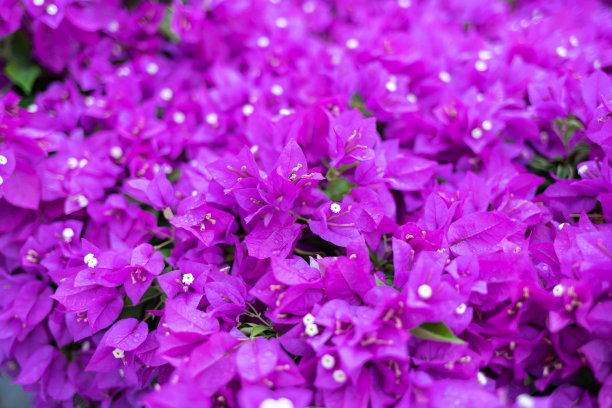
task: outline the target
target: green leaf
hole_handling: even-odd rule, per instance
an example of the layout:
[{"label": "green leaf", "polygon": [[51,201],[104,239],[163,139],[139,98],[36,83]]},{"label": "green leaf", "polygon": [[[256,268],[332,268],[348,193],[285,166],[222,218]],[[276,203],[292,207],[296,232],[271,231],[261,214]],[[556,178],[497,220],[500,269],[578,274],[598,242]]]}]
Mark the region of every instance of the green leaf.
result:
[{"label": "green leaf", "polygon": [[267,326],[263,325],[258,325],[254,327],[253,327],[251,331],[250,337],[252,338],[256,337],[261,334],[265,332],[268,328]]},{"label": "green leaf", "polygon": [[173,7],[168,7],[164,16],[163,21],[158,30],[171,41],[174,42],[179,42],[180,40],[178,36],[171,30],[170,25],[174,11]]},{"label": "green leaf", "polygon": [[378,286],[387,286],[386,282],[381,281],[378,276],[379,275],[374,275],[375,277],[377,287]]},{"label": "green leaf", "polygon": [[370,117],[372,116],[372,112],[371,112],[365,108],[363,99],[359,93],[355,92],[351,97],[349,104],[351,108],[353,108],[357,109],[366,117]]},{"label": "green leaf", "polygon": [[422,339],[442,342],[446,342],[459,344],[463,344],[464,341],[456,337],[448,327],[442,322],[427,322],[408,331],[415,337]]},{"label": "green leaf", "polygon": [[7,76],[13,83],[21,88],[26,94],[30,94],[34,83],[37,78],[42,72],[41,68],[36,64],[21,65],[15,62],[9,62],[4,69]]},{"label": "green leaf", "polygon": [[350,192],[354,186],[347,179],[343,178],[338,178],[329,182],[325,192],[332,201],[340,202],[344,196]]}]

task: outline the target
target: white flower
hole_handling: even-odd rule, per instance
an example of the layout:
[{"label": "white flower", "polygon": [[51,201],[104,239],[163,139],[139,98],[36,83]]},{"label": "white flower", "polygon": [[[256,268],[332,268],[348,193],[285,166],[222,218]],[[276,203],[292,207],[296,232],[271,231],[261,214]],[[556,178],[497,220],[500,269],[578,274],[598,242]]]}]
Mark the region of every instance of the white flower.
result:
[{"label": "white flower", "polygon": [[358,40],[354,38],[351,38],[346,41],[346,48],[353,50],[358,48],[359,46],[359,42]]},{"label": "white flower", "polygon": [[467,309],[467,307],[465,303],[461,303],[456,309],[456,314],[461,315],[465,313]]},{"label": "white flower", "polygon": [[206,123],[212,126],[217,126],[218,124],[218,116],[216,113],[212,112],[210,113],[208,113],[205,118]]},{"label": "white flower", "polygon": [[124,351],[118,348],[115,348],[112,352],[113,356],[118,359],[122,359],[126,356],[125,355]]},{"label": "white flower", "polygon": [[154,75],[158,73],[159,69],[159,67],[157,63],[153,62],[149,62],[146,66],[145,68],[147,73],[150,75]]},{"label": "white flower", "polygon": [[332,376],[335,381],[339,383],[343,383],[346,382],[347,378],[346,374],[343,370],[339,369],[333,372]]},{"label": "white flower", "polygon": [[294,405],[290,399],[283,397],[282,397],[278,399],[268,398],[264,400],[263,400],[259,406],[259,408],[294,408]]},{"label": "white flower", "polygon": [[305,333],[310,337],[317,335],[319,333],[318,328],[319,327],[315,324],[308,324],[305,329]]},{"label": "white flower", "polygon": [[431,298],[433,293],[432,289],[429,285],[425,284],[423,284],[418,287],[417,292],[419,297],[424,300],[427,300]]},{"label": "white flower", "polygon": [[486,385],[488,381],[486,376],[481,372],[478,372],[477,377],[477,381],[480,385],[484,386]]},{"label": "white flower", "polygon": [[275,84],[271,87],[271,91],[273,95],[278,96],[282,95],[284,91],[281,85]]},{"label": "white flower", "polygon": [[8,159],[4,155],[0,155],[0,165],[6,165],[8,163]]},{"label": "white flower", "polygon": [[305,326],[307,326],[314,323],[315,321],[315,319],[313,315],[309,313],[303,317],[303,322]]},{"label": "white flower", "polygon": [[471,135],[474,139],[478,139],[482,137],[483,133],[481,128],[477,127],[473,129],[472,128]]},{"label": "white flower", "polygon": [[526,394],[520,394],[516,399],[516,401],[517,405],[521,408],[534,408],[535,406],[535,400],[530,395]]},{"label": "white flower", "polygon": [[160,98],[165,101],[170,101],[173,97],[173,93],[172,89],[166,87],[161,90],[159,96],[160,94]]},{"label": "white flower", "polygon": [[45,10],[47,14],[53,16],[57,14],[59,10],[57,6],[54,4],[48,4]]},{"label": "white flower", "polygon": [[322,356],[321,361],[321,365],[326,369],[332,369],[335,365],[335,359],[332,355],[328,354],[326,354]]},{"label": "white flower", "polygon": [[492,122],[489,120],[484,120],[482,123],[482,127],[483,129],[488,131],[492,129]]},{"label": "white flower", "polygon": [[248,117],[248,116],[252,115],[254,111],[254,107],[253,106],[249,104],[245,104],[242,108],[242,111],[243,115]]},{"label": "white flower", "polygon": [[110,154],[113,159],[118,159],[122,157],[123,153],[123,151],[121,147],[119,146],[113,146],[110,150]]},{"label": "white flower", "polygon": [[447,72],[445,71],[441,71],[438,76],[441,81],[446,83],[450,83],[452,79],[450,74]]},{"label": "white flower", "polygon": [[75,234],[73,229],[68,227],[63,229],[62,234],[64,241],[69,242],[73,238]]},{"label": "white flower", "polygon": [[484,61],[480,60],[477,60],[474,65],[476,70],[480,72],[483,72],[487,70],[488,69],[488,65]]},{"label": "white flower", "polygon": [[180,124],[181,124],[185,121],[186,117],[184,113],[179,111],[176,111],[173,115],[173,119],[175,123]]},{"label": "white flower", "polygon": [[193,283],[195,279],[193,275],[191,273],[187,273],[182,276],[182,283],[188,286],[192,284]]},{"label": "white flower", "polygon": [[552,291],[554,296],[556,297],[560,297],[564,294],[565,290],[564,286],[561,284],[556,284],[558,285],[554,286],[553,291]]},{"label": "white flower", "polygon": [[338,213],[341,211],[341,206],[337,203],[332,203],[330,207],[330,209],[332,212],[337,214]]}]

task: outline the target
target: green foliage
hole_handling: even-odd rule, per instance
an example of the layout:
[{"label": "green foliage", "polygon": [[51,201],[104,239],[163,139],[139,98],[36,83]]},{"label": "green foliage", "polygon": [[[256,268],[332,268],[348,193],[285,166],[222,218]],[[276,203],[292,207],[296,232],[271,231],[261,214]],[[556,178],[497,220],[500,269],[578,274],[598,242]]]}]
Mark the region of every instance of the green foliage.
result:
[{"label": "green foliage", "polygon": [[451,330],[442,322],[426,322],[417,327],[409,330],[412,336],[422,339],[443,342],[462,344],[464,343],[464,341],[455,336]]},{"label": "green foliage", "polygon": [[352,95],[352,96],[349,103],[350,107],[354,109],[358,109],[365,117],[369,117],[373,116],[372,112],[366,109],[365,107],[363,98],[357,92]]},{"label": "green foliage", "polygon": [[18,31],[2,39],[0,43],[0,54],[3,60],[7,62],[5,69],[5,73],[12,83],[21,89],[25,95],[31,94],[35,82],[42,72],[41,68],[31,60],[30,56],[32,47],[28,39],[22,32]]}]

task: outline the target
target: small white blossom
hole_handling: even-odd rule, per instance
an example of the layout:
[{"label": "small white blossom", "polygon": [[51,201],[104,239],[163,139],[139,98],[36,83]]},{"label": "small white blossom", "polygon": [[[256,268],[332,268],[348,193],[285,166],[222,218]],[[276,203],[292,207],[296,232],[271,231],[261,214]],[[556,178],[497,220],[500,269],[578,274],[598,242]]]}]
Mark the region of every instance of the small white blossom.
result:
[{"label": "small white blossom", "polygon": [[303,322],[305,326],[312,324],[314,324],[315,320],[314,316],[312,314],[308,313],[303,318]]},{"label": "small white blossom", "polygon": [[218,116],[216,113],[212,112],[210,113],[208,113],[205,118],[206,123],[212,126],[217,126],[218,124]]},{"label": "small white blossom", "polygon": [[318,326],[315,324],[308,324],[305,329],[305,333],[310,337],[317,335],[319,333]]},{"label": "small white blossom", "polygon": [[270,89],[273,95],[278,96],[282,95],[284,91],[281,85],[275,84]]},{"label": "small white blossom", "polygon": [[341,206],[337,203],[332,203],[330,207],[330,209],[332,212],[337,214],[338,213],[341,211]]},{"label": "small white blossom", "polygon": [[293,403],[290,399],[283,397],[282,397],[278,399],[268,398],[264,400],[263,400],[259,406],[259,408],[294,408],[294,404]]},{"label": "small white blossom", "polygon": [[484,386],[486,385],[488,381],[486,375],[485,376],[482,372],[478,372],[477,377],[477,381],[480,385]]},{"label": "small white blossom", "polygon": [[149,62],[146,66],[146,72],[150,75],[154,75],[158,73],[159,69],[159,67],[157,63],[153,62]]},{"label": "small white blossom", "polygon": [[335,381],[339,383],[343,383],[346,382],[347,378],[347,376],[345,372],[343,370],[339,369],[333,372],[332,376]]},{"label": "small white blossom", "polygon": [[326,369],[332,369],[335,365],[335,359],[332,355],[328,354],[326,354],[322,356],[321,361],[321,365]]},{"label": "small white blossom", "polygon": [[482,72],[486,71],[488,68],[488,67],[487,63],[481,60],[477,60],[474,66],[477,71]]},{"label": "small white blossom", "polygon": [[564,294],[565,290],[564,286],[561,284],[556,284],[558,285],[554,286],[553,291],[552,291],[554,296],[556,297],[560,297]]},{"label": "small white blossom", "polygon": [[71,241],[75,234],[74,230],[71,228],[68,227],[63,229],[62,234],[64,241],[69,242]]},{"label": "small white blossom", "polygon": [[427,284],[423,284],[418,287],[417,292],[420,298],[424,300],[427,300],[431,298],[433,294],[432,288]]},{"label": "small white blossom", "polygon": [[160,98],[165,101],[170,101],[173,97],[173,93],[172,89],[166,87],[161,90],[159,96],[160,94]]},{"label": "small white blossom", "polygon": [[122,359],[126,356],[125,355],[124,351],[118,348],[115,348],[112,352],[113,356],[118,359]]},{"label": "small white blossom", "polygon": [[351,38],[346,41],[346,48],[353,50],[358,48],[359,46],[359,42],[358,40],[354,38]]},{"label": "small white blossom", "polygon": [[471,135],[474,139],[478,139],[482,137],[483,133],[481,128],[477,127],[473,129],[472,128]]},{"label": "small white blossom", "polygon": [[250,104],[245,104],[244,106],[243,104],[242,111],[243,115],[248,117],[248,116],[252,115],[254,111],[254,107]]},{"label": "small white blossom", "polygon": [[121,147],[119,146],[113,146],[110,150],[110,154],[113,159],[118,159],[122,157],[123,153],[123,151]]},{"label": "small white blossom", "polygon": [[441,81],[446,83],[450,83],[452,79],[450,74],[448,72],[444,71],[441,71],[438,76]]},{"label": "small white blossom", "polygon": [[59,10],[57,6],[54,4],[48,4],[45,10],[48,15],[53,16],[57,14]]},{"label": "small white blossom", "polygon": [[484,130],[490,131],[492,128],[492,122],[489,120],[484,120],[481,125]]},{"label": "small white blossom", "polygon": [[556,51],[557,55],[563,58],[566,58],[568,55],[568,51],[565,47],[561,46],[558,46],[556,49]]},{"label": "small white blossom", "polygon": [[535,402],[534,398],[527,394],[520,394],[516,399],[516,401],[517,405],[521,408],[534,408],[535,406]]},{"label": "small white blossom", "polygon": [[2,155],[0,155],[0,165],[4,166],[5,165],[8,163],[8,160],[6,156]]},{"label": "small white blossom", "polygon": [[188,286],[189,286],[193,283],[195,279],[193,275],[191,273],[187,273],[182,276],[182,283]]},{"label": "small white blossom", "polygon": [[282,29],[287,27],[288,25],[288,21],[286,18],[282,17],[278,17],[275,21],[275,23],[277,27]]},{"label": "small white blossom", "polygon": [[262,36],[257,39],[257,45],[261,48],[266,48],[270,45],[270,41],[268,37],[264,36]]},{"label": "small white blossom", "polygon": [[186,117],[184,113],[179,111],[176,111],[173,115],[173,119],[175,123],[180,124],[184,123]]},{"label": "small white blossom", "polygon": [[465,303],[461,303],[456,309],[456,314],[461,315],[465,313],[467,309],[467,307]]}]

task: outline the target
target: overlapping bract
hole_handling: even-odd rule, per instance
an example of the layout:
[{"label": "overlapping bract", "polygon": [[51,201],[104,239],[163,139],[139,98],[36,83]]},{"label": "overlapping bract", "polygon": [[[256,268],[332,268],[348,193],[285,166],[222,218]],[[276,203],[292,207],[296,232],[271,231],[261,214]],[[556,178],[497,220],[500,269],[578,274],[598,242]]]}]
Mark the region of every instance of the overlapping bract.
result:
[{"label": "overlapping bract", "polygon": [[[612,407],[612,229],[612,78],[612,19],[606,2],[443,0],[279,0],[156,2],[25,0],[0,0],[0,31],[5,69],[0,113],[0,367],[30,392],[37,407],[97,406],[295,408],[320,407]],[[18,75],[32,65],[43,68],[43,75],[30,84]],[[32,44],[32,55],[14,55],[13,45]]]}]

